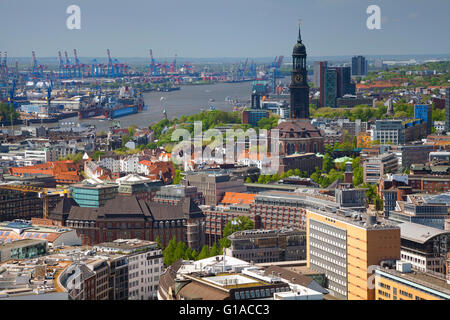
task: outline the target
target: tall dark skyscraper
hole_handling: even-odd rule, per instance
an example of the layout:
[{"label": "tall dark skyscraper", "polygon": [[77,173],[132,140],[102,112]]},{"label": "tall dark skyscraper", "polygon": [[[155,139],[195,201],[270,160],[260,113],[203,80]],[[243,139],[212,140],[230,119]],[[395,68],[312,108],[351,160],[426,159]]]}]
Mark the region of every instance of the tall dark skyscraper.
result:
[{"label": "tall dark skyscraper", "polygon": [[320,107],[336,107],[337,98],[340,98],[347,94],[355,94],[355,84],[351,82],[351,67],[329,67],[327,61],[318,62],[318,73],[317,77],[320,85]]},{"label": "tall dark skyscraper", "polygon": [[361,56],[356,56],[352,58],[352,75],[357,76],[366,76],[368,73],[368,63],[365,57]]},{"label": "tall dark skyscraper", "polygon": [[292,60],[293,58],[293,68],[291,72],[290,97],[290,119],[309,119],[309,86],[307,80],[306,57],[307,57],[305,45],[302,43],[300,26],[299,22],[299,30],[298,39],[293,49]]}]

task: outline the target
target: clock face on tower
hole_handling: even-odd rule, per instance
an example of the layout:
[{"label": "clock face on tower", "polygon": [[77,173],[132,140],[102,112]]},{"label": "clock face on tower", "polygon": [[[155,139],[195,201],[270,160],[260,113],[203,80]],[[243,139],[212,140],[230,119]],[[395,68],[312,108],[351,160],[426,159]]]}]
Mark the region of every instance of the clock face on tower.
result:
[{"label": "clock face on tower", "polygon": [[302,82],[303,80],[303,78],[301,74],[297,74],[296,76],[295,74],[294,82],[297,83],[297,84]]}]

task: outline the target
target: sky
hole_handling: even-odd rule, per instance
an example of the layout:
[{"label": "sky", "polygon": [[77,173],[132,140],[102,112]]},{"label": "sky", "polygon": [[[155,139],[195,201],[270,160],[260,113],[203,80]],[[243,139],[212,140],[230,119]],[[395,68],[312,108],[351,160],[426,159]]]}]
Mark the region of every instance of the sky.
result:
[{"label": "sky", "polygon": [[[219,0],[33,0],[0,0],[0,51],[7,51],[9,57],[29,57],[33,49],[39,57],[52,57],[66,50],[71,55],[75,47],[81,57],[106,56],[106,48],[110,49],[113,57],[148,57],[151,48],[155,57],[172,57],[176,54],[180,57],[207,58],[216,57],[261,57],[290,56],[298,34],[298,19],[302,19],[302,38],[309,56],[374,55],[449,54],[450,0]],[[381,30],[369,30],[365,24],[369,16],[365,11],[369,5],[379,5],[381,12]],[[66,10],[69,5],[79,5],[81,12],[81,30],[70,30],[65,26],[69,15]]]}]

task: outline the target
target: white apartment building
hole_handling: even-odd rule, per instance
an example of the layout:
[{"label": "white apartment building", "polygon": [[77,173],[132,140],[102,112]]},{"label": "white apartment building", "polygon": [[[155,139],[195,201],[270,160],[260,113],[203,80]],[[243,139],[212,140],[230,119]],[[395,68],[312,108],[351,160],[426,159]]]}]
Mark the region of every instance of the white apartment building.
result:
[{"label": "white apartment building", "polygon": [[147,300],[156,299],[160,276],[163,270],[163,260],[162,251],[156,242],[134,239],[118,239],[112,242],[104,243],[94,246],[94,250],[112,253],[121,253],[129,255],[128,264],[128,300]]},{"label": "white apartment building", "polygon": [[45,163],[51,161],[57,161],[58,159],[58,153],[54,150],[50,150],[47,148],[45,148],[41,150],[25,150],[25,159],[29,160],[30,161],[35,161],[38,163]]}]

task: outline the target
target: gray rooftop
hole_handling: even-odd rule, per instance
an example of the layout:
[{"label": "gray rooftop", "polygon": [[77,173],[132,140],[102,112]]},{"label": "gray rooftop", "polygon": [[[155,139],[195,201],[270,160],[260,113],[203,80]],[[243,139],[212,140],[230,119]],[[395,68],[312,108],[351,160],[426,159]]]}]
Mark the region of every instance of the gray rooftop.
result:
[{"label": "gray rooftop", "polygon": [[405,222],[398,225],[401,230],[401,237],[412,241],[417,242],[422,244],[435,237],[442,234],[450,234],[450,231],[447,231],[427,226],[419,224],[409,222]]}]

